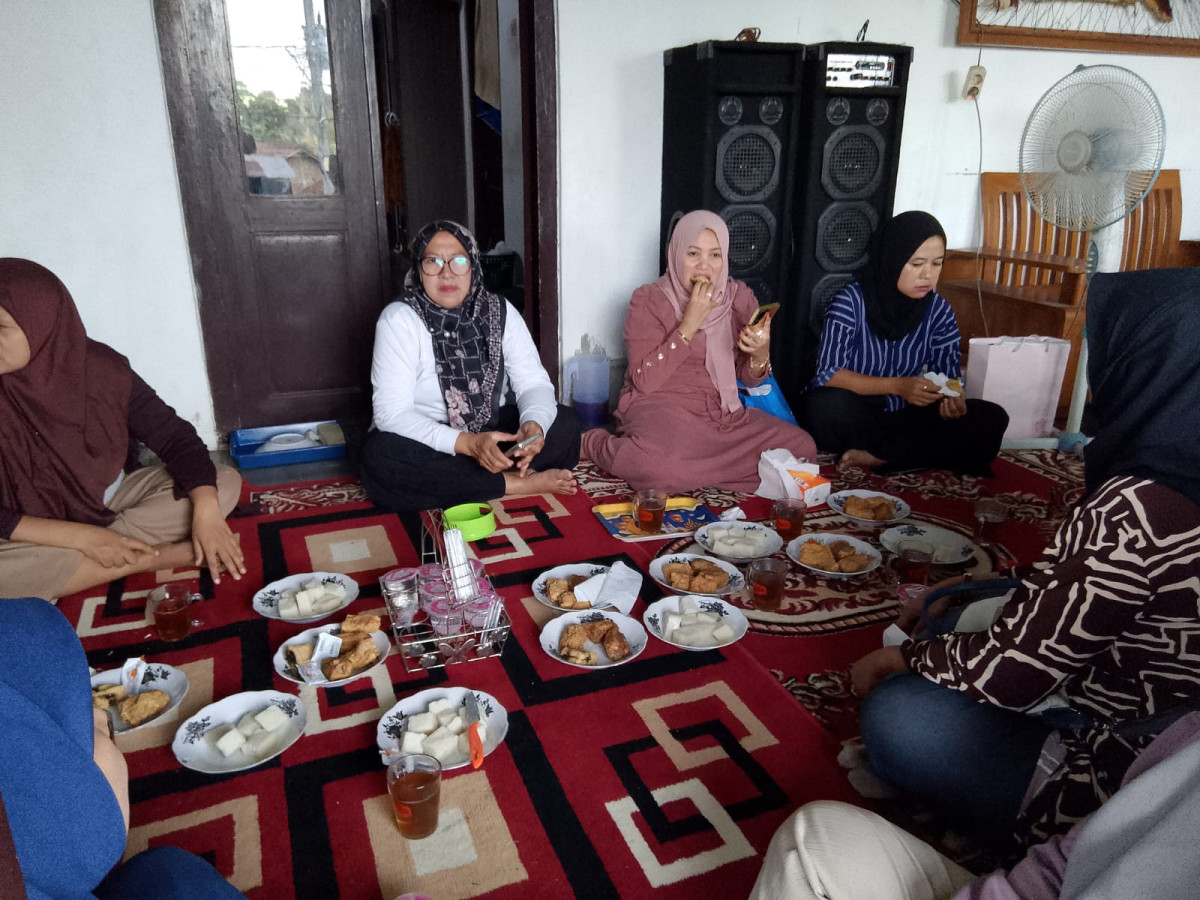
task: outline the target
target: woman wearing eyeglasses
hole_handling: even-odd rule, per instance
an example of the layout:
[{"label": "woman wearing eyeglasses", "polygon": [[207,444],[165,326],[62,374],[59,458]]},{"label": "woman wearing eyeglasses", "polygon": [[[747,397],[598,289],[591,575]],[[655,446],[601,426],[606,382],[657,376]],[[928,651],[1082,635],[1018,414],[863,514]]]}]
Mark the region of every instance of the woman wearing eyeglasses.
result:
[{"label": "woman wearing eyeglasses", "polygon": [[[469,231],[457,223],[441,219],[424,227],[413,241],[414,268],[407,274],[403,296],[385,308],[377,324],[372,369],[374,427],[363,447],[362,480],[373,502],[394,512],[442,508],[460,503],[542,493],[574,493],[576,486],[570,470],[578,461],[581,428],[573,410],[559,405],[524,321],[513,306],[484,287],[478,245]],[[505,403],[510,386],[516,403]],[[505,452],[507,443],[519,445]]]}]

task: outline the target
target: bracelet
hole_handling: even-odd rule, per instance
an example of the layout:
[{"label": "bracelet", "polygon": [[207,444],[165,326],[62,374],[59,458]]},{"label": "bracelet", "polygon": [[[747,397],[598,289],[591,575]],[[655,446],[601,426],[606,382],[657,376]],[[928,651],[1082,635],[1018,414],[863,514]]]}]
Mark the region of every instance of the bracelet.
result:
[{"label": "bracelet", "polygon": [[677,333],[681,340],[686,344],[690,345],[692,338],[685,337],[682,330],[677,328]]},{"label": "bracelet", "polygon": [[770,364],[769,358],[760,365],[751,357],[750,363],[752,372],[756,372],[761,371],[765,373],[768,369]]}]

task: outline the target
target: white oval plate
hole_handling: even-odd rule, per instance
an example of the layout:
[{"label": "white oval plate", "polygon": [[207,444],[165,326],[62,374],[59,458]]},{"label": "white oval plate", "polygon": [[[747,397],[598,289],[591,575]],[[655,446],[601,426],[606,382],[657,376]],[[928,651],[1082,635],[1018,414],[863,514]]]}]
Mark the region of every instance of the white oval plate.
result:
[{"label": "white oval plate", "polygon": [[660,585],[669,591],[675,592],[679,589],[671,585],[664,575],[663,566],[669,563],[689,563],[697,559],[705,559],[720,567],[730,578],[724,589],[714,592],[704,592],[689,590],[684,592],[699,596],[718,597],[739,592],[745,587],[745,579],[741,572],[730,562],[725,560],[698,554],[679,553],[654,559],[650,565],[650,576]]},{"label": "white oval plate", "polygon": [[[431,701],[445,699],[461,707],[468,688],[461,687],[447,687],[423,690],[398,702],[384,714],[377,724],[377,743],[386,764],[393,758],[399,758],[399,748],[408,718],[413,715],[426,712]],[[479,708],[481,722],[487,727],[483,747],[484,757],[488,755],[504,741],[508,727],[507,711],[494,697],[482,691],[474,691]],[[457,754],[442,764],[443,770],[457,769],[470,764],[469,755]]]},{"label": "white oval plate", "polygon": [[[253,596],[253,607],[256,612],[265,617],[295,624],[306,624],[322,620],[348,607],[358,597],[359,587],[356,581],[341,573],[314,572],[288,576],[271,583],[260,590]],[[299,588],[302,583],[314,579],[324,582],[331,580],[336,581],[346,589],[346,595],[338,607],[328,612],[301,618],[284,618],[279,614],[278,603],[285,590]]]},{"label": "white oval plate", "polygon": [[[852,536],[843,534],[814,532],[801,535],[789,543],[786,551],[789,558],[806,569],[819,575],[835,578],[849,578],[861,576],[875,570],[882,563],[882,555],[879,550],[868,543]],[[800,548],[807,540],[813,540],[826,545],[839,541],[846,541],[854,548],[855,552],[867,554],[873,558],[873,562],[858,572],[848,573],[828,571],[800,562]]]},{"label": "white oval plate", "polygon": [[[705,524],[695,532],[695,542],[707,553],[735,563],[746,563],[758,558],[770,556],[779,551],[783,546],[783,540],[775,530],[755,522],[721,522]],[[714,549],[714,532],[719,535],[722,530],[728,530],[732,536],[748,533],[761,535],[763,549],[761,553],[751,556],[739,556],[720,553]]]},{"label": "white oval plate", "polygon": [[[270,690],[238,693],[208,705],[186,720],[177,731],[171,748],[180,763],[188,768],[209,774],[221,774],[237,772],[253,768],[278,756],[292,745],[304,732],[307,722],[306,706],[294,695]],[[261,759],[254,759],[239,750],[226,757],[206,740],[205,733],[213,727],[224,724],[235,725],[246,712],[263,710],[270,703],[281,708],[289,717],[293,733],[276,753]]]},{"label": "white oval plate", "polygon": [[[647,643],[646,631],[641,623],[634,619],[618,613],[593,610],[570,611],[550,621],[543,629],[540,635],[540,642],[544,651],[555,660],[563,664],[589,670],[624,664],[634,659],[644,650]],[[598,661],[594,667],[571,662],[560,656],[558,650],[560,637],[568,624],[581,624],[599,619],[606,618],[614,621],[630,646],[630,654],[617,662],[610,661],[601,645],[590,641],[586,642],[583,649],[596,653]]]},{"label": "white oval plate", "polygon": [[[340,623],[332,623],[308,629],[280,644],[273,657],[273,663],[276,673],[286,680],[303,685],[309,685],[286,663],[284,653],[287,645],[307,642],[315,643],[320,633],[335,631],[340,627]],[[375,662],[345,679],[313,683],[314,687],[328,688],[340,686],[366,675],[375,668],[385,663],[391,648],[391,643],[385,632],[380,631],[370,634],[379,652],[379,656]]]},{"label": "white oval plate", "polygon": [[554,603],[550,598],[547,592],[547,582],[553,578],[565,579],[573,575],[580,575],[591,577],[608,571],[608,567],[590,563],[579,563],[559,566],[546,571],[539,575],[532,585],[534,596],[540,603],[559,613],[568,611]]},{"label": "white oval plate", "polygon": [[[190,686],[187,676],[180,670],[168,665],[159,663],[146,663],[143,670],[142,685],[144,690],[158,689],[164,691],[169,696],[169,705],[159,713],[136,726],[129,725],[122,720],[115,706],[107,710],[112,723],[114,735],[132,732],[157,723],[165,715],[178,707],[186,695]],[[91,677],[91,686],[122,683],[122,669],[114,669],[97,673]]]},{"label": "white oval plate", "polygon": [[[896,496],[880,492],[858,489],[841,491],[831,494],[828,498],[828,506],[836,513],[861,524],[873,526],[893,524],[907,518],[911,513],[911,508],[904,500]],[[868,519],[850,515],[844,511],[845,499],[852,496],[863,498],[874,497],[881,497],[891,501],[895,507],[895,514],[892,518],[885,520]]]},{"label": "white oval plate", "polygon": [[880,542],[889,552],[897,553],[899,542],[906,539],[918,539],[926,541],[935,547],[934,565],[954,565],[968,562],[981,550],[974,542],[962,535],[941,527],[913,522],[886,529],[880,536]]},{"label": "white oval plate", "polygon": [[[690,651],[700,651],[716,649],[729,646],[744,637],[749,627],[748,621],[740,609],[720,599],[701,595],[675,595],[665,597],[649,606],[643,615],[643,620],[648,632],[657,638],[673,646]],[[731,640],[713,647],[696,647],[677,643],[666,638],[663,632],[663,624],[666,613],[677,613],[681,602],[684,596],[693,596],[701,611],[716,613],[722,617],[723,623],[729,625],[736,634]]]}]

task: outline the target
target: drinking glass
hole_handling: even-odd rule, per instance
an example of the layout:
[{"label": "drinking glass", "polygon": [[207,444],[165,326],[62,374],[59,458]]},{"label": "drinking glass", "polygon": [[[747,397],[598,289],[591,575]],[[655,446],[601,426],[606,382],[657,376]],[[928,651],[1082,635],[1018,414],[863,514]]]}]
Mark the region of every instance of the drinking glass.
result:
[{"label": "drinking glass", "polygon": [[807,506],[803,499],[786,498],[777,500],[773,503],[771,511],[772,525],[783,540],[785,545],[801,534],[803,530]]},{"label": "drinking glass", "polygon": [[637,528],[644,534],[659,534],[662,530],[667,497],[666,492],[657,490],[644,490],[636,493],[633,500],[633,515]]},{"label": "drinking glass", "polygon": [[437,830],[440,794],[441,766],[435,757],[419,754],[404,757],[388,766],[387,782],[397,828],[402,836],[409,839],[421,839],[431,835]]},{"label": "drinking glass", "polygon": [[199,593],[194,593],[184,584],[175,583],[157,587],[151,590],[147,598],[147,616],[153,623],[161,640],[172,642],[180,641],[187,637],[192,627],[199,627],[203,625],[202,621],[192,616],[191,603],[203,599]]},{"label": "drinking glass", "polygon": [[935,551],[935,547],[928,542],[916,539],[905,539],[898,543],[895,565],[900,578],[901,583],[923,585],[927,583]]},{"label": "drinking glass", "polygon": [[755,607],[764,611],[777,611],[781,606],[789,565],[786,561],[775,558],[762,558],[753,561],[748,570],[748,578],[751,590],[751,600]]}]

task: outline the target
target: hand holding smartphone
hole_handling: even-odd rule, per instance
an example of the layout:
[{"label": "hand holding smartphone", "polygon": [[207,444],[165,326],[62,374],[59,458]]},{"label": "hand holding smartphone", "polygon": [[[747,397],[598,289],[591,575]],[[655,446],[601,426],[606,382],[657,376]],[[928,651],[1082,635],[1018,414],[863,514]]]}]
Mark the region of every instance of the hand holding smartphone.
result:
[{"label": "hand holding smartphone", "polygon": [[765,317],[769,315],[773,315],[780,309],[780,302],[771,303],[759,305],[747,324],[752,328],[760,325]]},{"label": "hand holding smartphone", "polygon": [[509,441],[505,441],[499,442],[497,446],[506,456],[513,457],[516,452],[529,446],[543,437],[542,433],[536,433],[517,442]]}]

